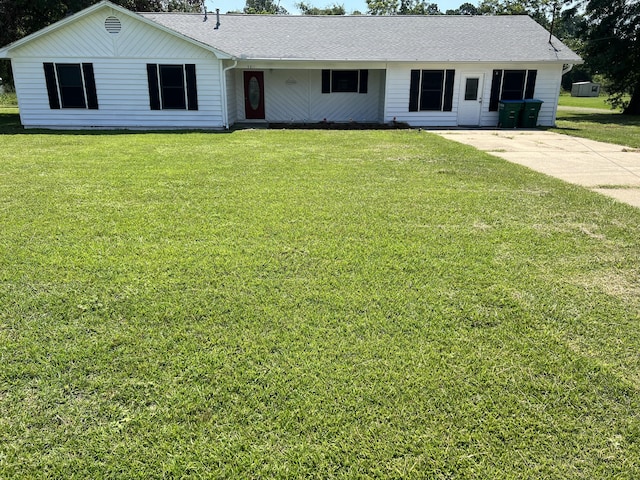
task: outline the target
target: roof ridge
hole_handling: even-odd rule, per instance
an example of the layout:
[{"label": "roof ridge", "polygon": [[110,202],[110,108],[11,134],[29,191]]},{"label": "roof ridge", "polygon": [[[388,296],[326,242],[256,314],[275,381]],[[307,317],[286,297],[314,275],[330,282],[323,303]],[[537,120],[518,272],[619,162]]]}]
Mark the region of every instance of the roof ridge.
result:
[{"label": "roof ridge", "polygon": [[[530,16],[525,14],[513,15],[449,15],[445,14],[437,15],[421,15],[417,14],[405,15],[380,15],[360,14],[330,15],[280,14],[250,14],[239,12],[230,12],[222,13],[221,11],[220,15],[229,16],[255,18],[314,18],[337,19],[351,18],[386,19],[393,18],[397,19],[418,18],[443,19],[449,19],[453,18],[458,19],[481,18],[502,19],[525,18],[533,20]],[[178,12],[176,11],[168,12],[138,11],[137,14],[144,15],[168,15],[203,16],[204,12]],[[215,14],[216,12],[208,11],[207,14]]]}]

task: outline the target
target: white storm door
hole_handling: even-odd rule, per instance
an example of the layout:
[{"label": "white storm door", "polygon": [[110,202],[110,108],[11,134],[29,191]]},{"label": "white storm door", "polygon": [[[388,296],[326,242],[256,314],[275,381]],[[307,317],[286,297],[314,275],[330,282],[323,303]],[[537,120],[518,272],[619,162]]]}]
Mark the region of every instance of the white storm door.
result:
[{"label": "white storm door", "polygon": [[484,79],[484,74],[461,74],[460,94],[458,110],[458,126],[480,126],[481,111],[482,105],[482,95]]}]

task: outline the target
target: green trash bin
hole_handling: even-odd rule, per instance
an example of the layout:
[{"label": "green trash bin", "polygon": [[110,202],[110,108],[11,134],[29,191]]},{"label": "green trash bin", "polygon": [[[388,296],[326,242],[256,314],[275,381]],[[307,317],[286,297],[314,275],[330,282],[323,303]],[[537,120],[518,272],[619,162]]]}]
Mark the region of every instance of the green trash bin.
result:
[{"label": "green trash bin", "polygon": [[520,118],[518,123],[518,127],[527,128],[536,128],[538,123],[538,117],[543,101],[536,99],[525,99],[523,109],[521,113]]},{"label": "green trash bin", "polygon": [[501,100],[499,103],[499,113],[498,128],[517,128],[520,114],[524,104],[523,100]]}]

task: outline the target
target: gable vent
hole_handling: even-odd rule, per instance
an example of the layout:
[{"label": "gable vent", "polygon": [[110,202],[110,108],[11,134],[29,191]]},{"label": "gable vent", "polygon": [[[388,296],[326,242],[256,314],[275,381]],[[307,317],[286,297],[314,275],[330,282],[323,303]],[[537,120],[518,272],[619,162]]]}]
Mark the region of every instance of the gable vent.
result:
[{"label": "gable vent", "polygon": [[105,28],[108,33],[113,34],[118,34],[121,30],[122,26],[120,21],[117,17],[111,16],[110,16],[106,18],[105,23]]}]

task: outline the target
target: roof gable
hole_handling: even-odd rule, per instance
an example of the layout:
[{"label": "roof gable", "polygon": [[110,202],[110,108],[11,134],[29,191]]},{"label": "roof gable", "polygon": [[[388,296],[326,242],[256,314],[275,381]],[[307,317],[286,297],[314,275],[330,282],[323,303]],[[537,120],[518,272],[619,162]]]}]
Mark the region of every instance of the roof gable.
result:
[{"label": "roof gable", "polygon": [[[104,0],[75,14],[65,18],[17,41],[5,47],[0,49],[0,58],[10,58],[15,50],[34,49],[56,40],[63,43],[74,40],[70,38],[62,39],[71,29],[81,29],[84,24],[101,15],[116,15],[126,20],[141,23],[172,37],[177,38],[199,48],[213,53],[219,58],[227,58],[231,56],[210,45],[202,43],[177,31],[152,21],[136,13],[105,0]],[[112,42],[103,42],[104,46],[100,45],[100,39],[95,38],[91,42],[91,53],[95,54],[102,47],[105,55],[110,55]],[[81,56],[83,46],[90,46],[77,37],[73,46],[74,56]],[[101,19],[100,24],[105,20]]]}]

